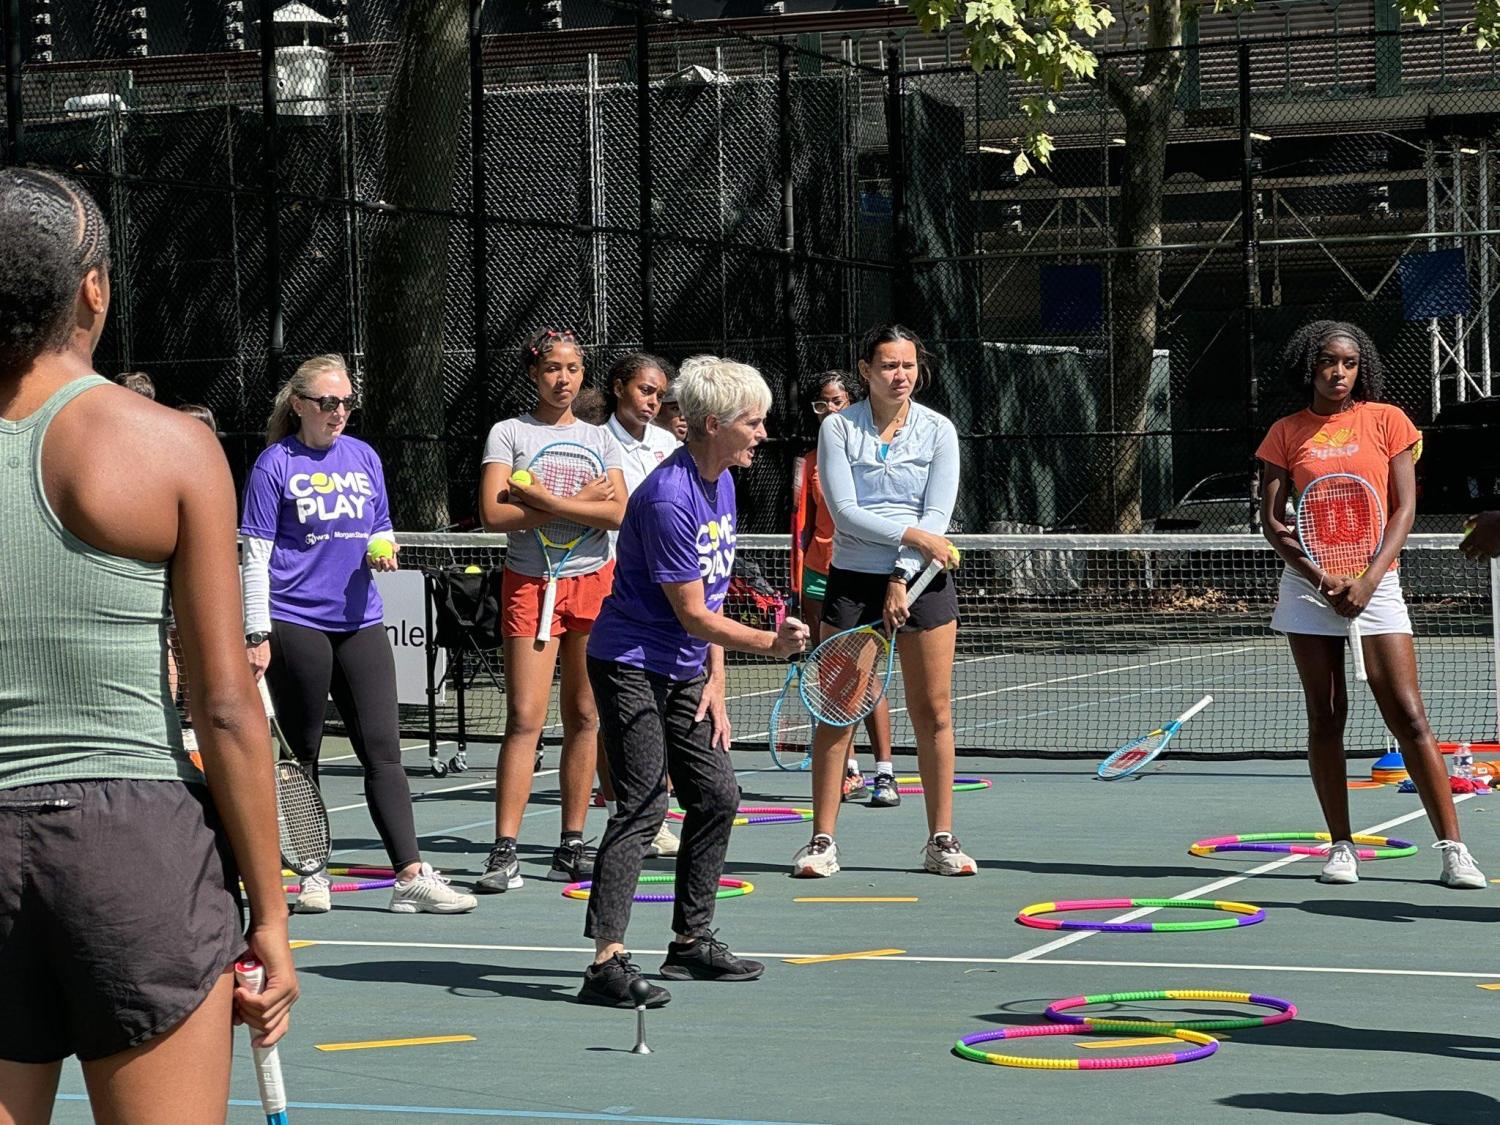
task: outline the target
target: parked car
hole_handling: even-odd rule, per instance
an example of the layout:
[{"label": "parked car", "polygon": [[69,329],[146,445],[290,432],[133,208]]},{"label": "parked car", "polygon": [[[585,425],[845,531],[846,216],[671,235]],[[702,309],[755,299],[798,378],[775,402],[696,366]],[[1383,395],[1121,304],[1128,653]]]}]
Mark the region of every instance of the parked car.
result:
[{"label": "parked car", "polygon": [[1170,508],[1153,521],[1153,530],[1157,532],[1245,533],[1250,531],[1250,500],[1251,478],[1249,472],[1226,472],[1211,475],[1197,482]]}]

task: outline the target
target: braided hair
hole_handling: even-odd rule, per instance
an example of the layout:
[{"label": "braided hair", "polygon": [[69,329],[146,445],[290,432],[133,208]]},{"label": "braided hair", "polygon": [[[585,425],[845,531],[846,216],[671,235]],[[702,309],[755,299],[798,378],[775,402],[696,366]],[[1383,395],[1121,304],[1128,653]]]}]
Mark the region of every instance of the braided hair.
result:
[{"label": "braided hair", "polygon": [[1358,374],[1350,393],[1352,400],[1383,402],[1384,366],[1376,345],[1364,330],[1350,323],[1330,320],[1318,320],[1307,323],[1294,332],[1284,347],[1280,359],[1281,372],[1289,387],[1300,393],[1304,400],[1310,400],[1317,361],[1325,346],[1334,339],[1346,339],[1354,344],[1359,354]]},{"label": "braided hair", "polygon": [[522,371],[528,374],[556,347],[563,344],[569,344],[576,348],[581,360],[584,356],[584,346],[578,333],[569,328],[558,329],[544,328],[535,332],[522,344],[519,354],[519,360]]},{"label": "braided hair", "polygon": [[0,259],[0,374],[18,373],[47,351],[59,351],[66,345],[73,322],[73,309],[79,283],[92,269],[109,269],[109,228],[97,204],[76,182],[53,173],[30,169],[8,168],[0,171],[0,244],[6,248]]}]

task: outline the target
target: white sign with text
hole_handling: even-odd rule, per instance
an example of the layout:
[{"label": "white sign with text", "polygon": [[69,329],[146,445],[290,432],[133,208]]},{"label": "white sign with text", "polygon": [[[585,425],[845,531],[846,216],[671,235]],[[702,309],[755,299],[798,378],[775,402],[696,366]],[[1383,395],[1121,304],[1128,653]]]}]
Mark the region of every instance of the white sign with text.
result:
[{"label": "white sign with text", "polygon": [[[384,625],[395,659],[398,703],[424,706],[427,702],[426,654],[427,632],[423,576],[416,570],[400,570],[389,572],[375,572],[374,579],[384,605]],[[440,685],[446,669],[446,651],[438,649],[435,674]]]}]

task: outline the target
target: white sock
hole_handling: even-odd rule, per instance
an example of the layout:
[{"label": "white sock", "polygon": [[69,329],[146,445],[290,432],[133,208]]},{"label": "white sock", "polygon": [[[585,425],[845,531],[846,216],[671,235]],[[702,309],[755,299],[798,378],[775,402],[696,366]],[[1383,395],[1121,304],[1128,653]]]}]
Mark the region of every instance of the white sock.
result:
[{"label": "white sock", "polygon": [[849,758],[847,764],[847,771],[850,773],[860,773],[861,769],[860,764],[857,758]]},{"label": "white sock", "polygon": [[605,805],[607,812],[610,817],[615,817],[618,813],[618,803],[614,800],[606,800]]},{"label": "white sock", "polygon": [[876,772],[880,775],[894,775],[893,761],[881,761],[876,763]]}]

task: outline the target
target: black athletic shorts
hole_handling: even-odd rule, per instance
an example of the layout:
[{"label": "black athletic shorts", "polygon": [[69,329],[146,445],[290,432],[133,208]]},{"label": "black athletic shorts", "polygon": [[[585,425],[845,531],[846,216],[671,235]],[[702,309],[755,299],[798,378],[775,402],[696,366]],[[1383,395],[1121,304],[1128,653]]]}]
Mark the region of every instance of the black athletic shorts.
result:
[{"label": "black athletic shorts", "polygon": [[179,782],[116,779],[42,783],[0,791],[0,1059],[39,1065],[75,1055],[85,1061],[106,1058],[170,1030],[192,1013],[245,947],[237,870],[206,787]]},{"label": "black athletic shorts", "polygon": [[[837,630],[878,622],[882,617],[890,572],[878,574],[850,571],[833,566],[829,569],[821,621]],[[901,631],[922,630],[936,628],[958,619],[956,585],[952,580],[952,572],[946,570],[939,573],[909,608],[910,616]]]}]

